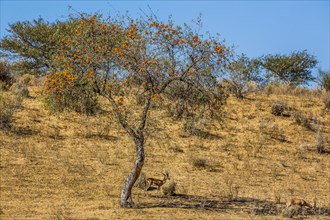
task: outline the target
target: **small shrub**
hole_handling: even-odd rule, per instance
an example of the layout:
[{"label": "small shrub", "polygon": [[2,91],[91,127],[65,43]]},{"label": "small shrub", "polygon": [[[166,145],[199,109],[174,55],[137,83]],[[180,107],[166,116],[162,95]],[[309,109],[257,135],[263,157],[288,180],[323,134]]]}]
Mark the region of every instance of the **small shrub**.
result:
[{"label": "small shrub", "polygon": [[272,114],[276,116],[283,116],[284,112],[286,109],[286,104],[280,101],[277,101],[273,103],[271,109]]},{"label": "small shrub", "polygon": [[194,158],[196,159],[193,159],[192,163],[193,167],[200,169],[205,168],[207,167],[207,163],[205,159],[198,158]]},{"label": "small shrub", "polygon": [[177,193],[175,193],[176,191],[176,183],[172,181],[168,186],[169,187],[163,186],[162,189],[163,195],[168,196],[173,196]]},{"label": "small shrub", "polygon": [[[166,107],[166,109],[169,115],[177,119],[190,118],[197,116],[210,114],[208,115],[213,118],[220,117],[221,111],[225,104],[228,97],[228,94],[225,93],[223,88],[220,84],[211,91],[213,92],[207,92],[202,89],[198,89],[186,84],[182,82],[176,82],[171,84],[166,88],[165,92],[164,97],[169,101]],[[217,109],[217,111],[210,111],[214,109]]]},{"label": "small shrub", "polygon": [[15,83],[11,86],[10,90],[16,95],[23,97],[29,97],[29,91],[26,84],[20,83]]},{"label": "small shrub", "polygon": [[330,109],[330,91],[328,91],[325,95],[323,99],[323,102],[325,106],[325,108]]},{"label": "small shrub", "polygon": [[5,93],[1,93],[0,96],[0,129],[5,131],[9,131],[11,127],[13,115],[15,111],[16,110],[20,107],[21,103],[21,98],[14,95],[7,94]]},{"label": "small shrub", "polygon": [[314,130],[314,129],[309,118],[308,118],[300,112],[295,112],[294,115],[295,121],[300,125],[310,130]]},{"label": "small shrub", "polygon": [[328,71],[326,71],[319,69],[318,80],[317,80],[319,85],[327,91],[330,91],[330,72]]},{"label": "small shrub", "polygon": [[0,61],[0,91],[3,90],[7,90],[13,83],[13,77],[11,75],[11,67],[8,62],[4,61]]},{"label": "small shrub", "polygon": [[94,91],[93,82],[89,79],[84,78],[80,78],[74,75],[67,72],[57,72],[59,73],[54,73],[47,76],[47,80],[45,81],[46,103],[49,109],[53,112],[60,112],[65,110],[69,110],[89,115],[93,115],[100,111],[100,107],[97,99],[97,95]]},{"label": "small shrub", "polygon": [[330,90],[330,75],[329,74],[325,77],[324,78],[324,86],[325,90],[329,92]]},{"label": "small shrub", "polygon": [[197,129],[196,126],[196,121],[194,119],[190,118],[186,120],[185,120],[183,124],[183,132],[185,132],[189,134],[190,135],[198,135],[199,131],[198,127]]}]

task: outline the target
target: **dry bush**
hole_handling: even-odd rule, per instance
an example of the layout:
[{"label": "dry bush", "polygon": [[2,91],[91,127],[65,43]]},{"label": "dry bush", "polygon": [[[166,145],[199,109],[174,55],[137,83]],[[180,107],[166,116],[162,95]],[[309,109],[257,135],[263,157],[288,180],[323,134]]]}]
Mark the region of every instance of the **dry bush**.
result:
[{"label": "dry bush", "polygon": [[100,111],[100,106],[98,102],[98,97],[94,90],[93,83],[83,78],[79,78],[72,76],[66,72],[59,72],[52,74],[48,75],[45,82],[46,106],[48,106],[49,110],[53,112],[60,112],[65,110],[69,110],[81,113],[88,115],[94,115]]},{"label": "dry bush", "polygon": [[330,90],[330,75],[329,74],[325,77],[324,82],[324,86],[325,90],[329,92]]},{"label": "dry bush", "polygon": [[[199,117],[203,116],[218,119],[222,117],[221,113],[222,108],[225,104],[228,96],[224,91],[223,87],[219,85],[219,86],[212,91],[212,93],[206,92],[201,89],[194,88],[182,82],[176,82],[171,84],[166,88],[164,96],[168,101],[167,105],[164,106],[168,114],[173,117],[177,119]],[[216,107],[214,106],[218,106],[216,111],[211,111]]]},{"label": "dry bush", "polygon": [[204,169],[208,167],[207,161],[205,159],[199,158],[196,158],[192,159],[192,166],[195,168],[200,169]]},{"label": "dry bush", "polygon": [[281,101],[277,101],[273,103],[271,107],[271,111],[273,115],[278,116],[283,116],[284,112],[287,108],[287,107],[286,103],[285,103]]},{"label": "dry bush", "polygon": [[9,131],[11,127],[14,112],[21,106],[22,98],[19,96],[14,95],[6,93],[0,93],[0,129],[5,131]]},{"label": "dry bush", "polygon": [[16,76],[15,78],[15,82],[29,86],[39,86],[40,84],[40,79],[36,78],[36,76],[29,74],[24,74],[22,75]]},{"label": "dry bush", "polygon": [[0,91],[5,90],[6,90],[12,85],[14,80],[11,74],[11,67],[9,63],[5,61],[0,61]]},{"label": "dry bush", "polygon": [[234,80],[227,80],[223,82],[222,83],[222,84],[227,94],[233,94],[236,98],[241,99],[242,99],[248,95],[248,94],[257,92],[259,89],[257,83],[252,81],[243,81],[239,82]]},{"label": "dry bush", "polygon": [[311,120],[300,112],[297,111],[293,113],[295,120],[297,123],[298,124],[310,130],[314,131],[314,128],[311,122]]},{"label": "dry bush", "polygon": [[325,108],[330,109],[330,91],[326,92],[326,93],[323,98],[323,102],[325,106]]},{"label": "dry bush", "polygon": [[190,118],[188,119],[186,119],[183,124],[183,132],[188,133],[190,135],[195,135],[197,136],[199,132],[199,130],[196,126],[196,121],[194,119]]},{"label": "dry bush", "polygon": [[165,186],[162,187],[162,189],[163,195],[168,196],[174,196],[176,193],[176,182],[172,181],[167,187]]},{"label": "dry bush", "polygon": [[29,97],[29,91],[27,87],[27,85],[22,82],[17,82],[19,83],[14,83],[10,88],[11,92],[19,96],[24,97]]},{"label": "dry bush", "polygon": [[270,94],[281,95],[289,95],[296,96],[311,97],[315,97],[320,92],[316,90],[307,89],[305,88],[290,86],[292,85],[284,83],[282,84],[270,84],[266,85],[263,91],[264,91],[267,96],[272,95]]}]

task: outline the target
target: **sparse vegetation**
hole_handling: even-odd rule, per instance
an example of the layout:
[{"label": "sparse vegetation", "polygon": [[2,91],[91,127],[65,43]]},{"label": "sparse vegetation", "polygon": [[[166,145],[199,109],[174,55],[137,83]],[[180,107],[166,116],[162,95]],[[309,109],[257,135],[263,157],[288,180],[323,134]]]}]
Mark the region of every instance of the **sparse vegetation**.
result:
[{"label": "sparse vegetation", "polygon": [[277,101],[273,103],[271,107],[271,111],[273,115],[278,116],[283,116],[284,112],[286,109],[286,104],[280,101]]},{"label": "sparse vegetation", "polygon": [[0,93],[0,129],[5,131],[9,131],[11,128],[12,127],[13,115],[18,108],[20,107],[22,99],[20,96],[13,95],[9,93]]},{"label": "sparse vegetation", "polygon": [[10,88],[10,89],[12,92],[14,94],[18,96],[26,98],[27,97],[29,97],[29,91],[27,85],[21,82],[22,83],[14,83]]},{"label": "sparse vegetation", "polygon": [[325,108],[330,109],[330,92],[328,91],[323,98],[323,102],[325,106]]},{"label": "sparse vegetation", "polygon": [[[310,71],[317,61],[305,51],[295,52],[288,56],[266,56],[254,62],[257,68],[261,61],[274,81],[265,87],[266,77],[256,74],[257,79],[252,79],[245,70],[251,68],[244,62],[252,60],[246,57],[233,69],[231,81],[240,84],[232,90],[235,97],[228,96],[223,86],[224,72],[233,66],[231,49],[216,37],[206,37],[188,25],[181,27],[175,26],[173,21],[162,23],[152,16],[139,20],[125,20],[121,17],[103,19],[101,15],[74,14],[66,21],[50,24],[41,20],[30,22],[19,22],[10,26],[14,35],[1,39],[1,47],[21,58],[18,66],[37,72],[48,72],[44,85],[34,82],[35,78],[28,75],[16,75],[12,81],[10,68],[1,75],[0,108],[0,131],[1,177],[0,219],[7,219],[129,219],[133,217],[144,219],[220,219],[281,219],[281,210],[284,217],[301,217],[329,218],[330,214],[328,199],[329,172],[325,169],[328,165],[328,140],[330,117],[320,98],[324,91],[297,87],[311,79]],[[319,205],[315,212],[305,209],[285,209],[280,199],[299,194],[308,199],[318,197]],[[247,84],[253,80],[256,88],[266,88],[261,92],[248,94]],[[21,39],[24,35],[35,45],[41,46],[34,50]],[[171,181],[167,172],[163,173],[163,179],[159,179],[161,170],[166,168],[176,179]],[[162,189],[162,196],[157,196],[151,191],[158,189]],[[49,107],[55,115],[43,107],[45,98]],[[22,47],[31,52],[28,57],[23,54]],[[149,174],[156,177],[147,179],[145,173]],[[39,93],[44,86],[44,94]],[[122,208],[136,207],[130,210]]]},{"label": "sparse vegetation", "polygon": [[205,169],[208,165],[207,166],[207,161],[204,159],[200,158],[196,158],[192,160],[192,163],[193,167],[197,168],[198,169]]},{"label": "sparse vegetation", "polygon": [[14,80],[12,75],[11,72],[11,67],[9,63],[7,61],[1,60],[0,63],[0,92],[4,90],[8,90],[11,85],[12,85]]},{"label": "sparse vegetation", "polygon": [[319,72],[317,81],[320,87],[324,89],[329,92],[330,90],[330,71],[326,71],[319,69],[318,72]]},{"label": "sparse vegetation", "polygon": [[296,123],[308,129],[313,131],[314,129],[314,128],[310,119],[300,112],[299,111],[295,111],[297,112],[294,112],[294,116]]},{"label": "sparse vegetation", "polygon": [[257,84],[261,82],[260,71],[260,63],[261,62],[256,59],[249,59],[245,54],[241,54],[237,59],[230,63],[229,70],[229,79],[225,79],[225,83],[228,85],[228,89],[230,93],[234,94],[235,98],[241,99],[245,97],[250,91],[251,93],[249,85],[253,82]]}]

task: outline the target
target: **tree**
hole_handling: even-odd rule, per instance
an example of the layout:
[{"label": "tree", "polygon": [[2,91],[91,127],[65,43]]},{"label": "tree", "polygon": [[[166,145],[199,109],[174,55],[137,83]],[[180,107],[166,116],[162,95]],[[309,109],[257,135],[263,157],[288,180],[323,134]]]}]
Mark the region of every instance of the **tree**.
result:
[{"label": "tree", "polygon": [[9,33],[11,34],[5,37],[1,41],[1,50],[6,52],[5,54],[9,55],[12,57],[21,59],[19,63],[21,68],[21,69],[36,72],[41,72],[49,67],[50,53],[52,50],[56,48],[56,41],[52,37],[57,29],[57,24],[51,24],[40,18],[31,22],[27,21],[21,22],[17,22],[10,25]]},{"label": "tree", "polygon": [[[150,105],[157,100],[162,100],[167,89],[176,83],[184,83],[188,91],[197,91],[205,100],[203,106],[212,111],[221,109],[224,103],[222,94],[217,86],[217,82],[223,69],[227,65],[231,52],[220,40],[211,36],[204,38],[186,24],[184,27],[174,26],[172,21],[165,23],[160,22],[153,16],[136,20],[111,19],[103,20],[97,15],[90,16],[81,14],[81,23],[71,30],[71,34],[62,38],[59,48],[53,58],[52,67],[52,72],[49,76],[46,84],[49,92],[60,94],[69,85],[77,83],[87,85],[94,91],[108,100],[120,124],[131,137],[134,142],[136,150],[136,158],[133,166],[123,185],[120,202],[122,207],[133,207],[131,191],[134,184],[139,176],[144,164],[144,154],[145,132]],[[139,105],[129,100],[132,93],[141,96],[143,100],[143,106],[138,110]]]},{"label": "tree", "polygon": [[302,51],[295,51],[288,55],[282,55],[278,54],[274,55],[267,55],[260,58],[261,64],[269,73],[268,78],[272,78],[272,77],[281,82],[289,83],[290,85],[295,86],[306,84],[310,81],[316,79],[313,77],[311,72],[318,62],[314,56],[309,54],[306,50]]},{"label": "tree", "polygon": [[228,69],[228,75],[229,73],[228,79],[224,79],[229,85],[229,89],[236,97],[237,98],[241,99],[245,96],[248,91],[248,83],[250,82],[254,82],[258,83],[261,82],[261,78],[259,74],[260,70],[260,64],[258,60],[256,59],[252,59],[248,58],[245,54],[241,54],[243,55],[238,56],[238,58],[230,63]]}]

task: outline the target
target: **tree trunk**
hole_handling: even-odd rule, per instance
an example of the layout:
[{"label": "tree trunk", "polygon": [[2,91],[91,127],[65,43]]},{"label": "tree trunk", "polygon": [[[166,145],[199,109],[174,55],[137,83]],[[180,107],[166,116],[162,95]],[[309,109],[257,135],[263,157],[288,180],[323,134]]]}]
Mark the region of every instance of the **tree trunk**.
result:
[{"label": "tree trunk", "polygon": [[139,136],[141,137],[135,137],[134,142],[135,142],[136,150],[136,159],[133,167],[130,173],[126,179],[125,181],[122,189],[120,203],[121,207],[125,208],[129,208],[133,207],[134,204],[132,200],[131,190],[139,176],[141,172],[144,162],[144,157],[145,159],[144,152],[144,140],[143,136]]}]

